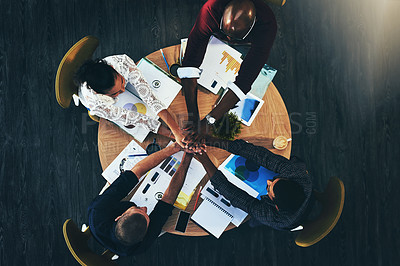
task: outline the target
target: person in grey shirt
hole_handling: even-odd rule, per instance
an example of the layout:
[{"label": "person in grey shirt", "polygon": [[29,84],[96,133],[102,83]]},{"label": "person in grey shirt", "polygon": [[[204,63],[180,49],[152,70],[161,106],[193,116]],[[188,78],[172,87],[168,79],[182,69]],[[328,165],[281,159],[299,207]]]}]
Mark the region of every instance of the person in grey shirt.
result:
[{"label": "person in grey shirt", "polygon": [[254,145],[243,140],[227,141],[229,140],[222,140],[212,137],[207,137],[206,146],[212,146],[227,150],[229,152],[243,157],[278,174],[273,180],[267,180],[267,188],[268,194],[261,197],[261,200],[253,197],[228,181],[222,172],[218,170],[208,157],[206,153],[196,155],[196,157],[204,166],[210,178],[212,185],[226,198],[230,201],[232,205],[245,211],[256,221],[277,230],[291,230],[299,225],[306,214],[312,193],[312,184],[311,177],[306,168],[305,164],[294,158],[289,160],[279,155],[274,154],[264,147]]}]

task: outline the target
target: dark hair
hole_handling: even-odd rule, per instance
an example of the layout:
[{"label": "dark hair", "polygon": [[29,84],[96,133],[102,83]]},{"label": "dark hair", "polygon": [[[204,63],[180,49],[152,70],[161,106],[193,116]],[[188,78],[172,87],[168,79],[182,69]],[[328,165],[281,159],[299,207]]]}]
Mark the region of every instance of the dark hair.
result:
[{"label": "dark hair", "polygon": [[97,93],[106,94],[115,84],[115,80],[118,74],[113,67],[109,65],[103,60],[97,59],[94,61],[89,59],[79,68],[75,74],[74,79],[74,83],[78,86],[85,82],[87,82],[88,87],[92,89]]},{"label": "dark hair", "polygon": [[131,214],[126,214],[121,217],[117,222],[115,229],[115,233],[116,237],[123,245],[127,246],[131,246],[141,241],[144,237],[147,231],[147,222],[145,217],[141,214],[137,213]]},{"label": "dark hair", "polygon": [[279,210],[283,210],[287,211],[294,212],[300,208],[305,199],[305,195],[303,190],[301,186],[293,181],[281,178],[275,184],[273,188],[274,194],[275,194],[274,203],[278,206]]}]

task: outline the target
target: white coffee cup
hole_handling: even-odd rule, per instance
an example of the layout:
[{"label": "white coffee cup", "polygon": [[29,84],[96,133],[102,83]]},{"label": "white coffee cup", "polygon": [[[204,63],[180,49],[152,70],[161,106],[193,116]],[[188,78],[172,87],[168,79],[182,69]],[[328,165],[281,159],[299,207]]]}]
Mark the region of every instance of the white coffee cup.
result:
[{"label": "white coffee cup", "polygon": [[277,136],[273,141],[273,146],[274,148],[279,150],[283,150],[288,146],[288,142],[292,140],[291,138],[287,138],[283,136]]}]

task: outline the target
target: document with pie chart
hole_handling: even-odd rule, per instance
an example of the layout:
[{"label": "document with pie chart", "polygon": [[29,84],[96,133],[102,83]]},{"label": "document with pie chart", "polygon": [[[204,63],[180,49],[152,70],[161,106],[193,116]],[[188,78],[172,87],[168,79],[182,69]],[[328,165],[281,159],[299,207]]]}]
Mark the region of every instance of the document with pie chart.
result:
[{"label": "document with pie chart", "polygon": [[[155,119],[158,119],[158,116],[149,108],[147,106],[143,101],[130,92],[134,87],[128,82],[125,92],[118,95],[118,100],[114,105],[122,108],[140,113],[148,116]],[[146,137],[150,131],[141,126],[127,127],[121,122],[116,122],[116,124],[129,134],[133,136],[138,142],[143,142]]]},{"label": "document with pie chart", "polygon": [[[155,96],[168,108],[181,89],[181,85],[171,78],[161,69],[147,58],[142,58],[137,65],[144,77],[150,86]],[[159,118],[140,98],[136,90],[132,84],[128,82],[126,86],[125,92],[118,95],[118,100],[114,105],[143,114],[155,119]],[[141,126],[136,126],[132,128],[128,128],[122,123],[115,123],[132,136],[138,141],[142,143],[150,131]]]}]

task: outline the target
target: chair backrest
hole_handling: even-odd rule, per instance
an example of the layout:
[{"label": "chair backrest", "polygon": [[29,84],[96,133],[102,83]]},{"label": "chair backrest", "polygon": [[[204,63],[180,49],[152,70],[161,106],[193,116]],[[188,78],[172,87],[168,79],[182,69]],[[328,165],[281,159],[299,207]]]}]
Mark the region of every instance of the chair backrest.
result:
[{"label": "chair backrest", "polygon": [[77,86],[73,82],[73,77],[75,73],[84,62],[92,57],[93,53],[96,49],[99,43],[99,41],[96,37],[92,36],[86,36],[80,40],[73,46],[69,50],[65,55],[62,60],[60,64],[56,75],[55,86],[56,98],[60,106],[64,108],[68,108],[72,99],[72,95],[77,93]]},{"label": "chair backrest", "polygon": [[83,232],[79,229],[75,223],[70,219],[65,221],[63,228],[63,232],[64,238],[69,249],[71,253],[74,257],[81,265],[86,266],[117,266],[117,264],[113,261],[111,259],[114,254],[108,250],[101,255],[94,253],[88,246],[87,241],[91,238],[91,233],[89,227]]},{"label": "chair backrest", "polygon": [[303,247],[307,247],[312,245],[316,243],[322,239],[334,228],[340,217],[343,209],[345,194],[345,190],[343,182],[338,178],[332,177],[329,182],[324,192],[321,193],[314,191],[314,195],[317,201],[321,203],[322,207],[321,211],[317,218],[313,220],[307,222],[303,225],[304,229],[300,232],[296,238],[295,243],[299,246]]}]

